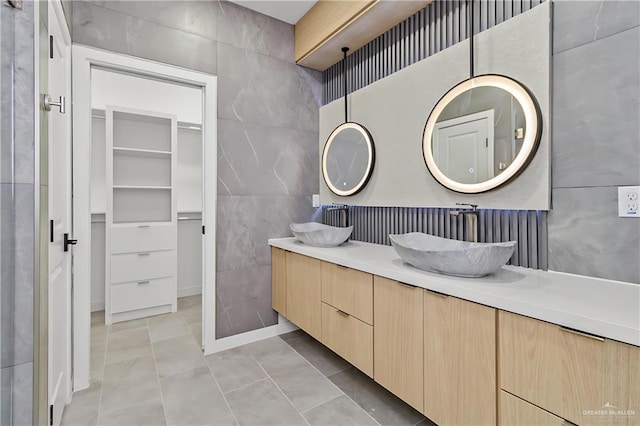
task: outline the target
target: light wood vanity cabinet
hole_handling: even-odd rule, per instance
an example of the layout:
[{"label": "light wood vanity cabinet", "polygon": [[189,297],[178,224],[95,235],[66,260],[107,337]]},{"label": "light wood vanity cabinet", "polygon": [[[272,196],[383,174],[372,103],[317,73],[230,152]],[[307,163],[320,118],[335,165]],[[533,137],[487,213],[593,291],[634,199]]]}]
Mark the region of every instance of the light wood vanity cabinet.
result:
[{"label": "light wood vanity cabinet", "polygon": [[607,402],[621,410],[635,410],[636,416],[615,416],[615,424],[637,424],[640,420],[639,381],[632,376],[637,374],[640,348],[568,329],[538,320],[502,311],[499,317],[500,388],[576,424],[603,424],[603,417],[592,414],[593,410],[602,410]]},{"label": "light wood vanity cabinet", "polygon": [[369,376],[373,377],[373,275],[327,262],[322,262],[322,343],[344,358]]},{"label": "light wood vanity cabinet", "polygon": [[500,391],[500,424],[503,425],[550,426],[569,426],[569,424],[562,419],[530,403],[508,393],[504,391]]},{"label": "light wood vanity cabinet", "polygon": [[424,396],[423,388],[424,384],[423,371],[424,367],[423,346],[423,288],[414,287],[384,278],[374,276],[374,316],[375,320],[374,335],[374,379],[383,386],[419,411],[423,412]]},{"label": "light wood vanity cabinet", "polygon": [[495,425],[497,420],[496,405],[496,309],[430,291],[424,289],[424,414],[439,425]]},{"label": "light wood vanity cabinet", "polygon": [[[272,248],[273,308],[340,355],[384,387],[440,425],[589,425],[593,424],[640,425],[640,347],[598,337],[525,316],[514,314],[280,249]],[[619,411],[613,416],[598,415],[598,411]]]},{"label": "light wood vanity cabinet", "polygon": [[285,250],[273,247],[271,248],[272,260],[272,308],[282,315],[286,317],[286,277],[285,254]]},{"label": "light wood vanity cabinet", "polygon": [[321,298],[321,260],[286,251],[285,256],[286,308],[287,318],[316,339],[320,341],[322,337],[321,326],[322,319]]}]

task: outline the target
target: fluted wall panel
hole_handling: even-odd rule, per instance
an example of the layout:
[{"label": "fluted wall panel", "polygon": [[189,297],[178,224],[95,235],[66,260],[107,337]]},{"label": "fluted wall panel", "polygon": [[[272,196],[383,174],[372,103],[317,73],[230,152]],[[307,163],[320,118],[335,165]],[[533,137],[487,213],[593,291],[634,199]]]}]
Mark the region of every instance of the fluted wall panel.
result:
[{"label": "fluted wall panel", "polygon": [[[334,226],[345,226],[345,218],[349,225],[353,225],[352,240],[386,245],[390,245],[389,234],[399,234],[411,232],[421,232],[441,237],[459,240],[464,240],[466,235],[466,220],[462,215],[454,216],[449,213],[451,209],[435,208],[383,207],[346,206],[348,213],[346,217],[343,210],[335,210],[335,206],[323,206],[322,222]],[[494,242],[517,241],[516,249],[509,263],[512,265],[546,270],[548,266],[547,251],[547,212],[540,211],[484,210],[479,210],[478,242]]]},{"label": "fluted wall panel", "polygon": [[[349,55],[347,59],[347,71],[348,75],[347,92],[350,93],[468,38],[468,0],[437,0]],[[474,33],[486,30],[536,6],[545,0],[482,0],[474,5]],[[323,105],[344,96],[342,61],[323,71]]]}]

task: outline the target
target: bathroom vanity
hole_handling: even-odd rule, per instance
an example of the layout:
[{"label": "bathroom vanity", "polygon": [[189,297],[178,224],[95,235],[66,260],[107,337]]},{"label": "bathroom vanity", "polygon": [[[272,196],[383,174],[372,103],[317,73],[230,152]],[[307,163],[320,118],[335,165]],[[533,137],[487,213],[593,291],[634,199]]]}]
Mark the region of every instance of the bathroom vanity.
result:
[{"label": "bathroom vanity", "polygon": [[640,423],[640,286],[632,284],[560,273],[506,266],[496,273],[482,278],[460,278],[434,274],[405,265],[391,247],[354,241],[335,248],[320,248],[307,246],[291,238],[269,240],[272,250],[273,308],[410,405],[438,424],[549,425],[616,423],[630,425]]}]

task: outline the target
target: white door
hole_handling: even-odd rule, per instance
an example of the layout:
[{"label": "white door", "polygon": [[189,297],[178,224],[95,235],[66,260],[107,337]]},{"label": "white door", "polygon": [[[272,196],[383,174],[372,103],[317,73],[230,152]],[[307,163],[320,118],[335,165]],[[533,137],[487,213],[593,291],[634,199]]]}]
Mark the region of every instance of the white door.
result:
[{"label": "white door", "polygon": [[435,126],[433,145],[434,157],[439,169],[449,178],[459,183],[470,184],[483,182],[493,177],[494,152],[493,127],[493,110],[489,110],[478,113],[439,122]]},{"label": "white door", "polygon": [[[49,403],[52,407],[52,425],[59,425],[65,405],[68,401],[71,391],[70,379],[71,373],[71,252],[70,245],[65,252],[65,235],[71,240],[71,170],[70,111],[62,111],[64,107],[53,105],[48,115],[49,141],[49,214],[50,224],[49,235],[50,241],[49,258]],[[50,53],[48,90],[51,100],[56,103],[62,101],[68,109],[70,96],[70,40],[67,33],[63,32],[64,19],[56,9],[52,2],[48,2],[49,12]]]}]

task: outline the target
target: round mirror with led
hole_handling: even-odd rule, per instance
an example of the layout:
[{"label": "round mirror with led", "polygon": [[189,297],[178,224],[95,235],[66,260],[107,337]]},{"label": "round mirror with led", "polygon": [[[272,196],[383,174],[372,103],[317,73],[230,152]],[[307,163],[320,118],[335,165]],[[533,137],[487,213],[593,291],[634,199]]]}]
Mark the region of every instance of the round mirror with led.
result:
[{"label": "round mirror with led", "polygon": [[344,56],[343,67],[345,122],[334,129],[328,137],[323,150],[321,167],[323,177],[328,188],[335,194],[341,196],[349,196],[357,193],[366,185],[372,173],[375,162],[375,150],[373,140],[367,129],[360,124],[348,121],[346,65],[348,47],[343,47],[342,51]]},{"label": "round mirror with led", "polygon": [[540,109],[532,93],[517,81],[506,76],[490,74],[474,76],[474,0],[469,0],[468,5],[470,77],[449,90],[436,104],[429,115],[423,135],[423,156],[429,172],[440,184],[456,192],[474,194],[488,191],[506,184],[522,172],[533,158],[539,144],[542,128]]},{"label": "round mirror with led", "polygon": [[540,140],[541,128],[540,112],[536,101],[526,88],[515,80],[500,75],[483,75],[466,80],[453,88],[443,96],[433,109],[427,121],[423,137],[423,155],[429,171],[439,183],[454,191],[464,193],[478,193],[485,192],[505,184],[522,172],[534,155]]},{"label": "round mirror with led", "polygon": [[324,148],[322,159],[322,172],[326,183],[330,190],[336,194],[342,196],[353,195],[365,186],[372,172],[375,156],[373,141],[368,131],[361,125],[351,122],[346,122],[339,126],[330,134]]}]

